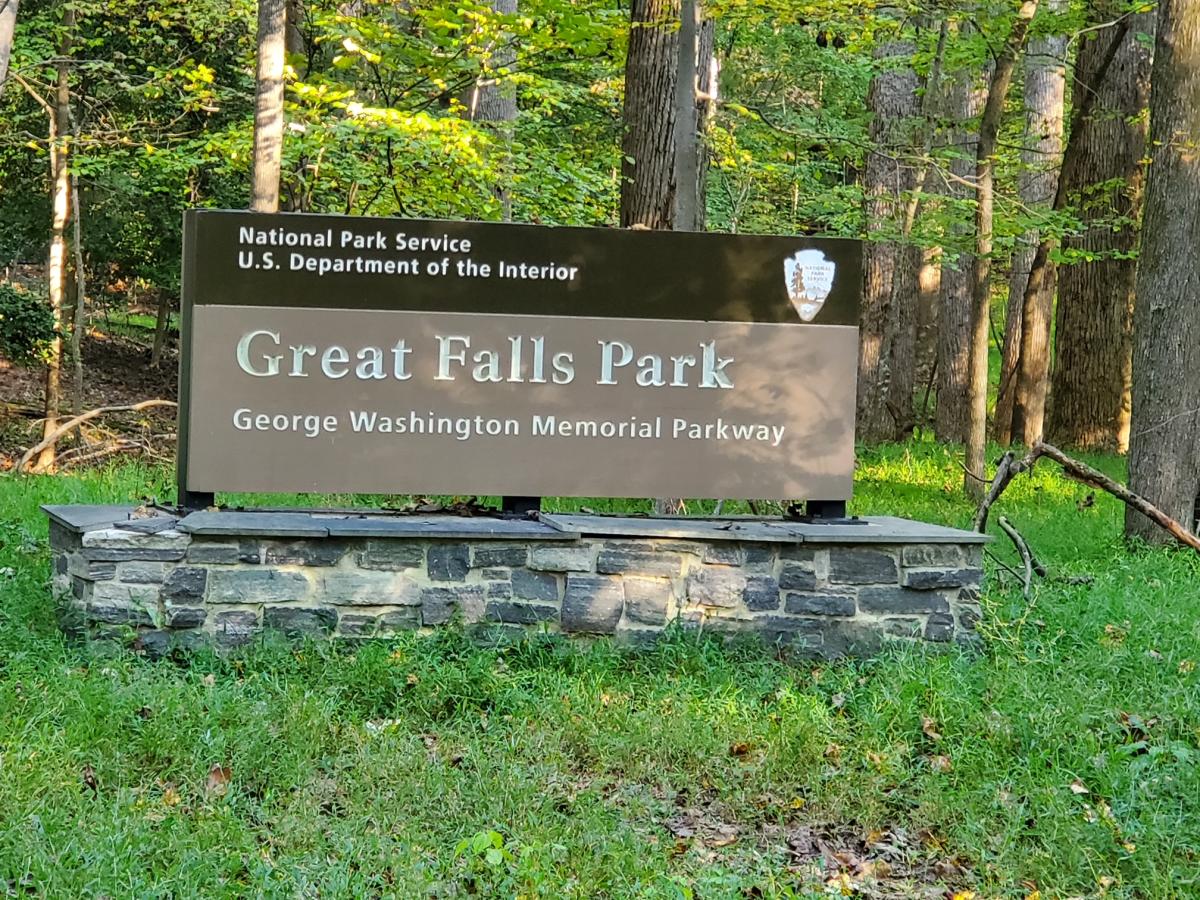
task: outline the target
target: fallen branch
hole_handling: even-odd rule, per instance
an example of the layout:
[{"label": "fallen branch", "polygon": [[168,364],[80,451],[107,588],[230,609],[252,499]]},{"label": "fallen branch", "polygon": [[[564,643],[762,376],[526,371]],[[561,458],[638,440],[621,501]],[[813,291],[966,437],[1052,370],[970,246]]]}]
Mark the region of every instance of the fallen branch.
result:
[{"label": "fallen branch", "polygon": [[1011,453],[1006,453],[998,466],[991,488],[977,511],[974,522],[975,529],[980,532],[985,531],[989,510],[1015,476],[1032,468],[1041,457],[1051,458],[1067,473],[1079,481],[1109,493],[1151,520],[1182,543],[1200,553],[1200,538],[1147,500],[1094,468],[1069,456],[1054,446],[1038,441],[1022,459],[1014,461]]},{"label": "fallen branch", "polygon": [[21,458],[16,468],[18,472],[24,472],[33,458],[44,450],[55,445],[60,438],[86,422],[105,414],[120,412],[136,412],[156,406],[176,406],[176,402],[163,399],[154,399],[127,406],[118,406],[97,408],[76,416],[59,426],[39,443],[28,450]]}]

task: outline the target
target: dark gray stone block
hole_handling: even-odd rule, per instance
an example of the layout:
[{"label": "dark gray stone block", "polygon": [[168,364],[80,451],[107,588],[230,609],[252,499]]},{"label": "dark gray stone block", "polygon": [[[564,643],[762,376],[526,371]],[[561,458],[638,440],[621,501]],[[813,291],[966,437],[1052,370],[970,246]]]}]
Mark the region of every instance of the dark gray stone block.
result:
[{"label": "dark gray stone block", "polygon": [[593,565],[593,551],[590,546],[581,544],[564,544],[566,545],[533,548],[528,564],[529,568],[534,570],[556,572],[591,572]]},{"label": "dark gray stone block", "polygon": [[148,626],[154,624],[148,612],[143,608],[104,603],[92,602],[87,605],[86,612],[86,618],[92,622],[108,624],[122,624]]},{"label": "dark gray stone block", "polygon": [[558,616],[558,607],[544,604],[500,601],[488,601],[486,608],[486,618],[492,621],[514,624],[535,624],[555,620]]},{"label": "dark gray stone block", "polygon": [[379,616],[379,626],[381,631],[386,632],[409,631],[418,629],[421,625],[421,611],[418,606],[406,609],[393,610]]},{"label": "dark gray stone block", "polygon": [[738,569],[724,567],[706,567],[689,575],[687,581],[687,599],[689,603],[706,606],[730,608],[736,607],[741,601],[747,584],[747,576]]},{"label": "dark gray stone block", "polygon": [[869,656],[878,653],[884,643],[884,635],[878,625],[863,623],[846,619],[829,619],[824,627],[824,640],[821,654],[828,659],[836,659],[848,656]]},{"label": "dark gray stone block", "polygon": [[178,607],[167,605],[165,612],[165,624],[171,628],[193,628],[201,626],[205,623],[207,615],[206,609],[201,607]]},{"label": "dark gray stone block", "polygon": [[427,566],[430,579],[435,581],[463,582],[470,567],[470,547],[466,544],[433,543],[429,547],[427,557]]},{"label": "dark gray stone block", "polygon": [[482,611],[485,606],[485,592],[482,586],[473,585],[457,587],[436,587],[426,588],[421,591],[421,616],[423,624],[427,626],[447,624],[460,612],[468,623],[478,618],[474,615],[476,610]]},{"label": "dark gray stone block", "polygon": [[741,566],[745,559],[745,552],[742,545],[727,542],[708,544],[702,548],[702,559],[704,563],[712,565]]},{"label": "dark gray stone block", "polygon": [[848,617],[856,615],[855,597],[851,596],[823,593],[788,593],[785,598],[785,611],[792,614]]},{"label": "dark gray stone block", "polygon": [[185,549],[134,549],[86,548],[80,551],[83,560],[101,562],[153,561],[174,562],[181,561],[186,553]]},{"label": "dark gray stone block", "polygon": [[209,573],[207,599],[208,603],[242,604],[279,603],[300,600],[307,596],[310,584],[302,573],[281,571],[267,568],[243,570],[214,570]]},{"label": "dark gray stone block", "polygon": [[91,581],[103,581],[112,580],[116,577],[117,566],[116,562],[87,561],[83,572],[77,574]]},{"label": "dark gray stone block", "polygon": [[226,535],[252,535],[264,537],[326,537],[329,531],[326,525],[309,513],[299,512],[256,512],[255,511],[202,511],[191,513],[179,522],[179,530],[193,534]]},{"label": "dark gray stone block", "polygon": [[425,560],[425,545],[398,541],[367,541],[366,549],[359,555],[359,563],[362,568],[389,570],[398,570],[423,567]]},{"label": "dark gray stone block", "polygon": [[920,568],[958,568],[964,565],[965,560],[962,548],[952,544],[926,544],[918,545],[904,546],[901,551],[901,559],[904,566]]},{"label": "dark gray stone block", "polygon": [[982,571],[978,569],[969,569],[961,568],[948,570],[942,569],[924,569],[906,570],[901,577],[901,584],[906,587],[922,590],[929,590],[954,587],[979,585],[982,581]]},{"label": "dark gray stone block", "polygon": [[949,611],[949,602],[940,594],[935,592],[914,590],[909,588],[897,587],[872,586],[859,589],[859,606],[865,612],[876,613],[921,614]]},{"label": "dark gray stone block", "polygon": [[772,564],[776,558],[776,551],[774,545],[766,544],[745,544],[743,546],[745,565],[766,564]]},{"label": "dark gray stone block", "polygon": [[637,550],[627,550],[605,549],[600,552],[597,562],[597,571],[602,574],[628,574],[661,577],[678,577],[682,574],[683,557],[678,553],[656,552]]},{"label": "dark gray stone block", "polygon": [[490,582],[487,586],[487,597],[490,599],[510,599],[513,595],[513,587],[511,582],[507,581]]},{"label": "dark gray stone block", "polygon": [[124,520],[113,524],[114,528],[142,534],[154,534],[173,529],[178,520],[175,516],[156,515],[150,517]]},{"label": "dark gray stone block", "polygon": [[811,619],[789,618],[778,616],[764,616],[754,620],[753,627],[766,643],[771,645],[784,646],[805,652],[818,652],[824,643],[823,623]]},{"label": "dark gray stone block", "polygon": [[566,579],[566,587],[562,610],[562,626],[564,631],[600,634],[613,634],[620,620],[624,602],[624,590],[620,579],[571,573]]},{"label": "dark gray stone block", "polygon": [[512,595],[515,599],[548,602],[557,602],[559,598],[558,578],[554,575],[537,572],[532,572],[526,569],[514,569],[511,574]]},{"label": "dark gray stone block", "polygon": [[948,642],[954,637],[954,624],[952,616],[947,613],[936,613],[930,615],[926,623],[924,634],[925,640],[935,642]]},{"label": "dark gray stone block", "polygon": [[869,549],[849,547],[835,547],[830,549],[830,581],[835,583],[854,584],[893,584],[898,582],[898,570],[895,556],[890,553]]},{"label": "dark gray stone block", "polygon": [[672,594],[671,583],[665,579],[636,578],[631,576],[623,579],[623,585],[625,601],[625,615],[627,620],[641,624],[662,626],[666,624],[670,599]]},{"label": "dark gray stone block", "polygon": [[958,617],[960,628],[965,631],[970,632],[976,631],[981,619],[981,614],[979,610],[974,608],[961,608],[958,613]]},{"label": "dark gray stone block", "polygon": [[922,633],[922,626],[919,619],[907,617],[891,617],[885,619],[883,623],[885,633],[891,636],[909,639],[915,639],[920,637]]},{"label": "dark gray stone block", "polygon": [[313,637],[325,637],[332,633],[338,622],[337,611],[331,608],[268,607],[263,612],[264,627],[280,631],[290,638]]},{"label": "dark gray stone block", "polygon": [[788,544],[779,548],[779,555],[781,559],[791,561],[807,563],[811,566],[815,563],[816,553],[816,549],[802,544]]},{"label": "dark gray stone block", "polygon": [[203,602],[207,583],[207,571],[202,568],[181,566],[173,570],[166,579],[160,591],[160,598],[167,602],[183,605]]},{"label": "dark gray stone block", "polygon": [[172,646],[172,639],[171,632],[161,629],[154,629],[140,632],[134,642],[134,650],[143,654],[150,659],[160,659],[168,653]]},{"label": "dark gray stone block", "polygon": [[[353,615],[342,615],[337,626],[340,634],[350,637],[367,637],[376,633],[380,622],[376,616]],[[415,617],[412,620],[415,627]]]},{"label": "dark gray stone block", "polygon": [[241,549],[236,545],[202,541],[194,541],[187,550],[186,561],[190,563],[197,564],[232,565],[241,561]]},{"label": "dark gray stone block", "polygon": [[752,611],[777,611],[780,604],[780,585],[774,577],[763,575],[752,575],[747,577],[745,589],[743,593],[743,599],[747,608]]},{"label": "dark gray stone block", "polygon": [[511,571],[506,568],[486,568],[481,570],[480,575],[482,579],[489,581],[511,581]]},{"label": "dark gray stone block", "polygon": [[243,645],[251,641],[260,629],[256,614],[249,611],[226,611],[218,614],[216,618],[214,631],[217,645],[223,648],[231,648]]},{"label": "dark gray stone block", "polygon": [[344,541],[328,540],[308,540],[282,543],[278,542],[267,542],[265,549],[265,564],[272,565],[334,566],[343,558],[348,546]]},{"label": "dark gray stone block", "polygon": [[239,541],[238,548],[238,562],[249,564],[261,564],[263,556],[263,547],[262,542],[252,538],[244,538]]},{"label": "dark gray stone block", "polygon": [[526,566],[530,552],[527,547],[507,547],[503,546],[495,547],[483,545],[474,547],[472,553],[472,563],[475,568],[502,567],[509,568]]},{"label": "dark gray stone block", "polygon": [[779,578],[779,585],[782,590],[811,591],[816,589],[817,583],[816,573],[810,564],[791,562],[783,564]]},{"label": "dark gray stone block", "polygon": [[57,526],[66,535],[79,535],[86,531],[109,528],[117,522],[127,520],[135,507],[130,505],[108,505],[68,504],[66,505],[43,505],[41,508],[51,520],[52,525]]}]

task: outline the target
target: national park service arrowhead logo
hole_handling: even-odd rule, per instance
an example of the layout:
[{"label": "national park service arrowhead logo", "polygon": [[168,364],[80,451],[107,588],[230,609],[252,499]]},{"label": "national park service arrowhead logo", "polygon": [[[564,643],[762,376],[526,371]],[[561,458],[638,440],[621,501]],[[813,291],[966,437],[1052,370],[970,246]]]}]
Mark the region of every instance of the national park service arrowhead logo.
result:
[{"label": "national park service arrowhead logo", "polygon": [[817,315],[831,292],[836,269],[835,263],[827,259],[822,251],[813,249],[800,250],[784,261],[785,279],[790,301],[803,322],[811,322]]}]

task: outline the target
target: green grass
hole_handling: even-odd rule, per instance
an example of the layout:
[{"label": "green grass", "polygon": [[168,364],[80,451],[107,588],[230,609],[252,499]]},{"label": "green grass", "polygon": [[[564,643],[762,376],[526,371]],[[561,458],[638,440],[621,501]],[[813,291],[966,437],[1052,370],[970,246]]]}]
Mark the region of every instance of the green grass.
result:
[{"label": "green grass", "polygon": [[[827,895],[819,867],[787,845],[809,826],[855,854],[873,829],[899,849],[878,887],[909,897],[936,884],[986,897],[1200,897],[1200,570],[1193,553],[1128,548],[1120,541],[1120,504],[1044,468],[1015,482],[1000,504],[1051,569],[1030,600],[991,573],[985,651],[976,655],[899,650],[874,661],[831,664],[779,660],[752,648],[725,649],[679,634],[651,653],[545,642],[504,649],[480,648],[456,633],[348,648],[264,644],[238,656],[147,661],[128,653],[68,644],[58,635],[49,594],[42,502],[114,502],[167,493],[169,472],[129,464],[78,476],[0,482],[0,895],[51,897],[783,897]],[[972,511],[959,497],[960,471],[950,450],[914,443],[862,455],[853,509],[963,525]],[[1088,461],[1120,476],[1120,460],[1100,457]],[[209,783],[213,765],[228,767],[229,784]]]}]

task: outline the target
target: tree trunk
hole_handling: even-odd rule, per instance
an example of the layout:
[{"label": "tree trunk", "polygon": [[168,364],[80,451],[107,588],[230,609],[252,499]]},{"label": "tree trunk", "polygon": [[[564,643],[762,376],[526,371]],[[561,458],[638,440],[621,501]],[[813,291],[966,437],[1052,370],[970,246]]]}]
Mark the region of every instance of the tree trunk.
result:
[{"label": "tree trunk", "polygon": [[[1150,133],[1151,159],[1147,184],[1135,314],[1132,415],[1129,462],[1130,488],[1194,532],[1200,487],[1200,267],[1195,249],[1200,246],[1200,123],[1200,4],[1192,0],[1160,0],[1152,77]],[[1153,523],[1133,510],[1126,512],[1126,534],[1156,543],[1165,538]]]},{"label": "tree trunk", "polygon": [[[1013,438],[1013,410],[1019,391],[1028,414],[1023,422],[1028,428],[1036,423],[1038,432],[1045,403],[1050,354],[1050,323],[1053,306],[1053,289],[1044,284],[1027,308],[1024,299],[1031,266],[1039,240],[1036,228],[1020,238],[1013,254],[1002,359],[1000,389],[998,394],[993,431],[996,441],[1007,446]],[[1023,205],[1031,209],[1048,209],[1054,198],[1062,151],[1067,36],[1052,34],[1030,39],[1024,62],[1025,77],[1024,88],[1025,126],[1021,156],[1022,169],[1019,179],[1019,195]],[[1060,12],[1064,0],[1055,0],[1045,8],[1052,15]],[[1032,328],[1027,332],[1023,326],[1027,318]]]},{"label": "tree trunk", "polygon": [[[871,148],[866,161],[864,183],[868,240],[864,248],[864,281],[860,312],[857,411],[857,439],[870,444],[894,438],[898,421],[889,406],[889,401],[904,402],[906,398],[890,397],[888,364],[896,325],[915,328],[915,317],[902,315],[892,307],[896,302],[915,303],[917,267],[911,248],[898,242],[905,195],[914,185],[913,167],[901,163],[900,156],[912,154],[914,124],[919,111],[919,79],[910,62],[916,48],[911,40],[898,38],[883,42],[876,52],[876,72],[870,84],[867,105],[872,117],[869,132]],[[906,402],[911,406],[911,390]]]},{"label": "tree trunk", "polygon": [[155,331],[150,363],[152,368],[156,368],[160,365],[166,344],[171,307],[169,296],[165,291],[160,290],[157,302]]},{"label": "tree trunk", "polygon": [[973,272],[968,396],[969,414],[964,481],[964,487],[969,496],[982,498],[984,485],[987,412],[990,267],[993,243],[994,155],[1003,110],[1017,58],[1024,44],[1030,21],[1036,13],[1039,0],[1023,0],[991,78],[987,99],[981,119],[976,159],[976,180],[977,202],[975,221],[976,246]]},{"label": "tree trunk", "polygon": [[[75,17],[73,6],[65,5],[62,16],[62,35],[59,51],[53,112],[50,125],[50,157],[52,184],[50,240],[47,268],[49,302],[54,322],[54,337],[48,350],[44,408],[43,439],[58,427],[58,415],[61,404],[62,329],[66,303],[67,269],[67,247],[66,232],[71,206],[71,189],[69,152],[70,114],[69,58],[71,52]],[[39,453],[34,463],[35,471],[44,471],[53,467],[56,455],[54,445],[49,445]]]},{"label": "tree trunk", "polygon": [[[502,171],[493,188],[494,195],[500,201],[503,221],[512,221],[511,196],[507,188],[506,163],[512,140],[512,124],[517,116],[517,95],[513,83],[497,73],[502,69],[512,70],[516,61],[516,54],[511,35],[501,33],[498,44],[489,48],[489,58],[484,61],[483,71],[470,90],[467,100],[467,117],[472,121],[497,123],[497,130],[505,147],[504,154],[506,159],[499,167]],[[490,8],[497,14],[512,16],[518,12],[518,0],[488,0]]]},{"label": "tree trunk", "polygon": [[[86,324],[86,277],[82,238],[82,209],[80,199],[78,175],[71,174],[71,195],[74,202],[73,217],[73,236],[75,297],[70,347],[73,366],[73,414],[77,416],[83,411],[84,371],[82,356],[82,339]],[[78,132],[74,136],[78,141]]]},{"label": "tree trunk", "polygon": [[18,0],[0,0],[0,95],[2,95],[7,76],[11,55],[15,25],[18,9]]},{"label": "tree trunk", "polygon": [[278,212],[279,204],[284,124],[284,71],[287,28],[288,0],[259,0],[258,11],[256,90],[252,175],[251,210],[259,212]]},{"label": "tree trunk", "polygon": [[[971,294],[970,274],[974,265],[973,254],[962,251],[954,262],[943,259],[938,300],[938,327],[936,341],[936,382],[937,400],[934,429],[936,439],[941,442],[964,443],[967,437],[969,413],[967,401],[969,377]],[[972,188],[962,182],[971,175],[979,136],[972,124],[982,111],[987,94],[974,71],[960,71],[953,76],[948,96],[946,115],[948,121],[960,124],[949,132],[948,140],[958,147],[959,155],[951,160],[949,168],[953,179],[948,193],[963,199],[970,197]],[[968,230],[964,222],[951,228],[965,236]]]},{"label": "tree trunk", "polygon": [[[1137,264],[1131,254],[1136,248],[1145,176],[1147,121],[1141,113],[1148,106],[1151,53],[1138,38],[1139,33],[1154,33],[1154,13],[1139,14],[1119,47],[1105,78],[1096,87],[1095,112],[1079,123],[1080,163],[1066,185],[1070,205],[1078,209],[1087,228],[1082,235],[1067,239],[1065,248],[1108,257],[1064,266],[1059,279],[1055,358],[1049,431],[1056,445],[1087,449],[1116,449],[1122,453],[1128,448],[1132,352],[1131,331]],[[1101,33],[1080,47],[1076,69],[1078,83],[1090,84],[1107,41]]]}]

